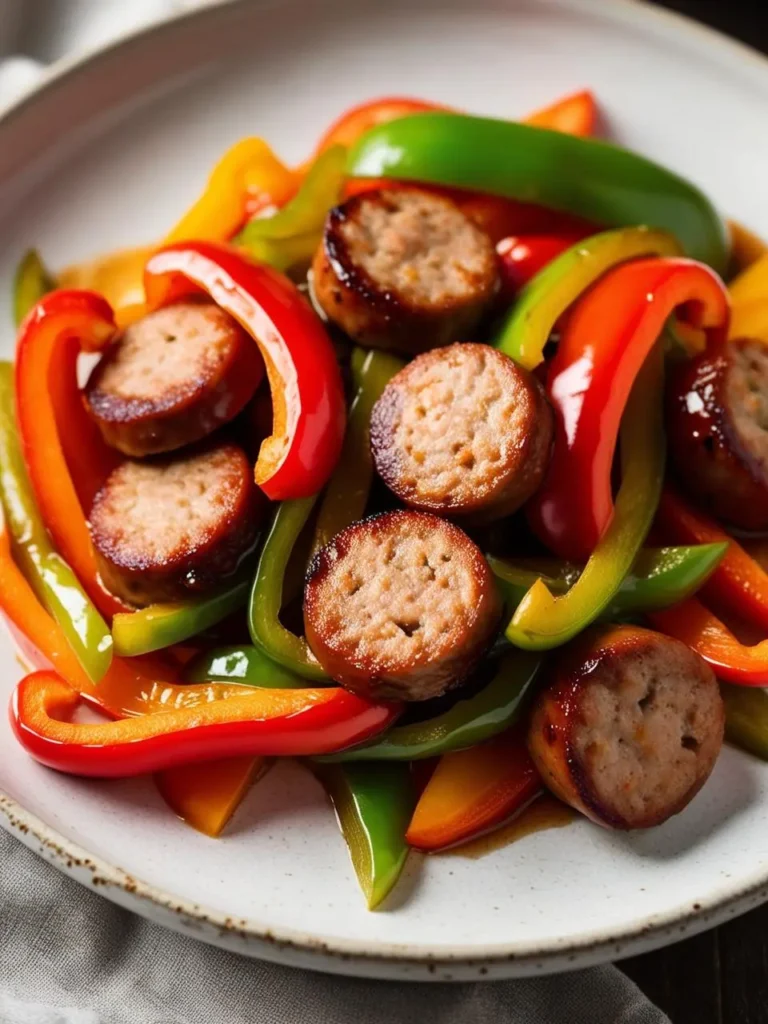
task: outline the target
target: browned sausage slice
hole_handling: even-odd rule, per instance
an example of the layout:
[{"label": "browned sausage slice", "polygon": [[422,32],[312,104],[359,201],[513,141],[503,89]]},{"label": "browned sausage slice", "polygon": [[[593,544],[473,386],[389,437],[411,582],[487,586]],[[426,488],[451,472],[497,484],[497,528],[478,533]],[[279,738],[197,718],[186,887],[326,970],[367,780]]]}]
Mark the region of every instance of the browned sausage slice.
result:
[{"label": "browned sausage slice", "polygon": [[715,516],[736,527],[760,531],[768,529],[768,346],[760,340],[737,339],[713,353],[706,353],[680,366],[671,378],[668,394],[668,430],[670,451],[677,474],[687,490]]},{"label": "browned sausage slice", "polygon": [[111,474],[95,498],[90,517],[90,529],[103,582],[116,595],[136,606],[191,597],[220,583],[237,568],[243,556],[252,548],[266,503],[253,482],[252,467],[241,449],[232,444],[219,444],[191,454],[149,462],[126,461]]},{"label": "browned sausage slice", "polygon": [[361,344],[411,353],[422,352],[472,334],[497,289],[499,280],[496,254],[491,240],[451,200],[411,187],[364,192],[333,209],[328,216],[323,241],[314,259],[312,282],[314,297],[332,322]]},{"label": "browned sausage slice", "polygon": [[710,774],[722,746],[724,725],[723,704],[715,676],[703,660],[683,643],[645,629],[623,626],[590,631],[565,649],[554,666],[550,683],[536,701],[529,731],[529,749],[544,780],[557,796],[601,825],[619,829],[637,829],[658,825],[684,808],[693,799]]},{"label": "browned sausage slice", "polygon": [[84,392],[86,403],[107,443],[128,455],[137,457],[170,451],[201,439],[234,417],[250,399],[265,372],[256,344],[229,315],[212,303],[186,302],[163,307],[128,327],[92,372]]},{"label": "browned sausage slice", "polygon": [[439,695],[466,677],[491,641],[500,617],[500,606],[489,567],[476,545],[456,526],[428,514],[398,510],[365,520],[342,531],[312,560],[305,591],[304,616],[307,639],[314,654],[330,676],[349,689],[375,699],[425,700]]},{"label": "browned sausage slice", "polygon": [[484,344],[457,344],[418,356],[391,380],[372,411],[370,436],[372,452],[377,471],[389,488],[406,504],[414,508],[452,516],[471,516],[475,521],[497,519],[518,509],[540,486],[549,462],[553,432],[553,417],[539,381],[502,353]]}]

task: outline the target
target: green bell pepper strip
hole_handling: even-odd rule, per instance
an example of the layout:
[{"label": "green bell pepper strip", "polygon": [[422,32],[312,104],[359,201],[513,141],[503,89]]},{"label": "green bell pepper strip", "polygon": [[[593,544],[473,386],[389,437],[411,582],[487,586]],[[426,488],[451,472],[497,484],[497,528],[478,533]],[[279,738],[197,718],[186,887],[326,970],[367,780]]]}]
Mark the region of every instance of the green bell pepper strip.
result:
[{"label": "green bell pepper strip", "polygon": [[725,733],[727,741],[768,762],[768,691],[761,688],[733,685],[721,682],[721,690],[725,707]]},{"label": "green bell pepper strip", "polygon": [[56,288],[56,282],[43,263],[37,251],[32,249],[25,253],[16,270],[13,286],[13,303],[14,322],[17,328],[35,303],[46,294]]},{"label": "green bell pepper strip", "polygon": [[295,544],[311,513],[317,499],[317,495],[307,498],[282,502],[276,511],[270,532],[262,550],[251,593],[248,617],[252,641],[268,658],[303,678],[319,682],[328,681],[328,676],[314,657],[305,639],[292,633],[282,624],[279,617],[282,604],[283,583],[288,562]]},{"label": "green bell pepper strip", "polygon": [[[640,612],[668,607],[690,597],[703,585],[720,562],[728,549],[727,543],[713,543],[700,545],[647,549],[641,551],[630,572],[622,582],[620,588],[603,613],[604,618],[613,619]],[[487,559],[503,595],[509,612],[513,612],[537,580],[541,579],[553,595],[564,595],[578,580],[584,567],[551,559],[513,561],[488,555]]]},{"label": "green bell pepper strip", "polygon": [[339,202],[346,177],[347,149],[336,144],[320,155],[310,168],[296,196],[271,217],[257,218],[249,222],[234,239],[235,243],[256,259],[282,271],[302,263],[309,263],[320,242],[327,212]]},{"label": "green bell pepper strip", "polygon": [[129,657],[152,652],[179,643],[215,625],[247,603],[252,581],[249,575],[248,579],[241,578],[215,593],[195,600],[154,604],[132,612],[116,614],[113,618],[112,633],[116,655]]},{"label": "green bell pepper strip", "polygon": [[531,691],[541,664],[541,658],[531,653],[507,650],[500,659],[491,681],[478,693],[453,705],[448,711],[429,720],[395,727],[375,742],[318,758],[322,762],[417,760],[437,756],[474,745],[507,729],[518,717]]},{"label": "green bell pepper strip", "polygon": [[391,378],[405,365],[403,360],[387,352],[355,348],[352,353],[351,368],[355,395],[350,409],[344,443],[339,462],[326,488],[320,507],[315,530],[313,550],[319,550],[343,529],[363,517],[368,500],[373,474],[373,464],[370,448],[369,428],[372,409]]},{"label": "green bell pepper strip", "polygon": [[657,344],[643,366],[635,381],[621,426],[621,453],[622,481],[611,522],[576,582],[562,596],[553,596],[541,578],[535,582],[518,606],[505,632],[506,637],[513,645],[530,650],[547,650],[564,644],[601,616],[615,598],[624,579],[630,572],[652,523],[659,500],[663,483],[665,456],[662,404],[663,374],[661,345]]},{"label": "green bell pepper strip", "polygon": [[494,345],[525,368],[533,369],[543,361],[545,346],[558,320],[575,301],[602,276],[618,264],[645,256],[673,257],[682,255],[680,246],[670,234],[641,226],[600,233],[571,247],[542,270],[524,287],[496,336]]},{"label": "green bell pepper strip", "polygon": [[185,668],[183,675],[185,681],[190,683],[205,682],[237,682],[247,685],[273,689],[286,688],[306,688],[306,679],[286,669],[265,656],[259,648],[252,646],[240,646],[232,645],[201,652]]},{"label": "green bell pepper strip", "polygon": [[405,834],[416,804],[416,794],[408,764],[393,764],[384,765],[362,764],[316,766],[314,770],[332,802],[342,833],[347,844],[354,869],[369,910],[376,909],[391,891],[400,876],[409,852]]},{"label": "green bell pepper strip", "polygon": [[444,112],[417,114],[373,127],[362,136],[349,154],[348,173],[353,177],[406,179],[490,193],[570,212],[610,228],[646,224],[668,231],[679,239],[686,253],[725,274],[730,256],[727,229],[708,198],[694,185],[652,161],[604,141],[583,138],[522,124]]},{"label": "green bell pepper strip", "polygon": [[88,597],[71,569],[54,548],[37,508],[22,455],[14,412],[13,366],[7,362],[0,362],[0,497],[7,527],[14,544],[14,557],[37,596],[60,626],[81,665],[91,681],[97,683],[104,677],[112,661],[113,643],[108,626]]}]

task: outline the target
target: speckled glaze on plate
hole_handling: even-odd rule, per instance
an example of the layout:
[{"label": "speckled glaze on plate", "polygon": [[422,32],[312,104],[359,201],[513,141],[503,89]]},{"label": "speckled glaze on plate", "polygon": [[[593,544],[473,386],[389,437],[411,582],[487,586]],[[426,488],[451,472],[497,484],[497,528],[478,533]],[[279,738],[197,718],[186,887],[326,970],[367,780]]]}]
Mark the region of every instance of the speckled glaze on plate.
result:
[{"label": "speckled glaze on plate", "polygon": [[[768,135],[763,131],[768,105],[768,64],[751,52],[674,16],[624,0],[390,0],[385,4],[360,0],[255,0],[221,4],[171,21],[49,75],[36,92],[0,117],[0,324],[10,324],[9,281],[21,250],[37,244],[53,266],[157,238],[197,194],[214,160],[243,134],[265,135],[288,160],[302,159],[319,131],[346,105],[374,95],[408,92],[498,116],[516,116],[586,84],[595,88],[612,130],[622,141],[696,179],[728,213],[768,236]],[[386,911],[370,915],[364,908],[336,824],[315,781],[296,764],[281,764],[250,795],[222,841],[195,834],[171,816],[149,780],[102,783],[60,777],[32,763],[14,742],[4,718],[0,727],[0,823],[61,869],[108,897],[154,920],[247,955],[342,973],[413,979],[497,978],[554,971],[629,955],[709,927],[768,898],[768,765],[726,749],[712,779],[686,812],[657,831],[626,836],[605,832],[583,821],[532,835],[476,861],[456,856],[413,861]],[[20,672],[9,640],[0,640],[0,698],[5,700]],[[2,328],[4,355],[12,351],[12,331]]]}]

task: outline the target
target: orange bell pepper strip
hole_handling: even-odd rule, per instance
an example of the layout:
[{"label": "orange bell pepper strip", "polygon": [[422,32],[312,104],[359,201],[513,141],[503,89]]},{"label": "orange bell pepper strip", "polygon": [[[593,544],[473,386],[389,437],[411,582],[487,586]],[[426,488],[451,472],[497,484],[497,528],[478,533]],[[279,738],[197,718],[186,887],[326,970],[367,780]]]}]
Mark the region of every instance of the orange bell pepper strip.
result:
[{"label": "orange bell pepper strip", "polygon": [[587,89],[568,96],[526,118],[524,123],[537,127],[545,128],[583,137],[591,136],[595,133],[598,115],[597,105],[593,93]]},{"label": "orange bell pepper strip", "polygon": [[227,758],[217,761],[207,761],[200,764],[184,764],[155,774],[155,783],[163,799],[179,818],[191,827],[211,837],[219,836],[231,818],[250,787],[267,772],[272,762],[266,758],[241,757]]},{"label": "orange bell pepper strip", "polygon": [[25,677],[17,686],[11,704],[11,724],[19,742],[35,760],[57,770],[81,776],[107,778],[128,777],[216,759],[226,755],[271,756],[310,756],[337,751],[370,738],[393,722],[401,709],[395,704],[374,704],[341,688],[268,690],[242,687],[240,693],[223,700],[142,717],[95,723],[77,723],[70,720],[81,701],[81,695],[53,671],[41,671]]},{"label": "orange bell pepper strip", "polygon": [[[43,520],[61,556],[71,567],[96,606],[106,618],[126,607],[103,587],[100,580],[84,511],[113,463],[104,444],[96,442],[95,430],[79,400],[74,372],[77,351],[100,351],[113,339],[116,330],[111,308],[105,300],[91,291],[58,291],[48,294],[37,303],[21,325],[17,341],[15,383],[18,422],[24,459]],[[73,459],[73,472],[68,465],[62,440],[65,429],[68,436],[67,449]]]},{"label": "orange bell pepper strip", "polygon": [[706,514],[688,504],[678,493],[667,487],[663,493],[657,513],[656,526],[664,542],[691,544],[728,543],[728,549],[722,560],[700,592],[708,600],[756,626],[768,629],[768,574],[758,561],[752,557],[742,545]]},{"label": "orange bell pepper strip", "polygon": [[736,685],[768,687],[768,639],[751,646],[745,645],[711,612],[694,597],[668,609],[648,613],[648,617],[658,630],[683,642],[708,662],[719,679]]},{"label": "orange bell pepper strip", "polygon": [[503,824],[543,792],[543,784],[527,749],[524,733],[518,726],[476,746],[443,756],[420,797],[406,835],[409,845],[428,852],[439,851],[466,841]]},{"label": "orange bell pepper strip", "polygon": [[313,159],[333,145],[351,146],[368,130],[376,125],[416,113],[450,109],[444,105],[411,97],[392,96],[365,101],[348,109],[335,120],[321,137],[314,151]]}]

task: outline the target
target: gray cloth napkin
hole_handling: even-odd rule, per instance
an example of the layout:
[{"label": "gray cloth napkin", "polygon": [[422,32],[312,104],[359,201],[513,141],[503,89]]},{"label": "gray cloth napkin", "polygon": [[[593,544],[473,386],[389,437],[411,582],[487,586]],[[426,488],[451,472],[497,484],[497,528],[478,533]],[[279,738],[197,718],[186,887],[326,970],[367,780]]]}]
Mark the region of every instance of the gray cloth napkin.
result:
[{"label": "gray cloth napkin", "polygon": [[396,983],[340,978],[254,961],[203,944],[150,923],[71,880],[0,829],[0,1024],[427,1024],[670,1024],[667,1020],[616,967],[606,966],[548,978],[477,984]]}]

